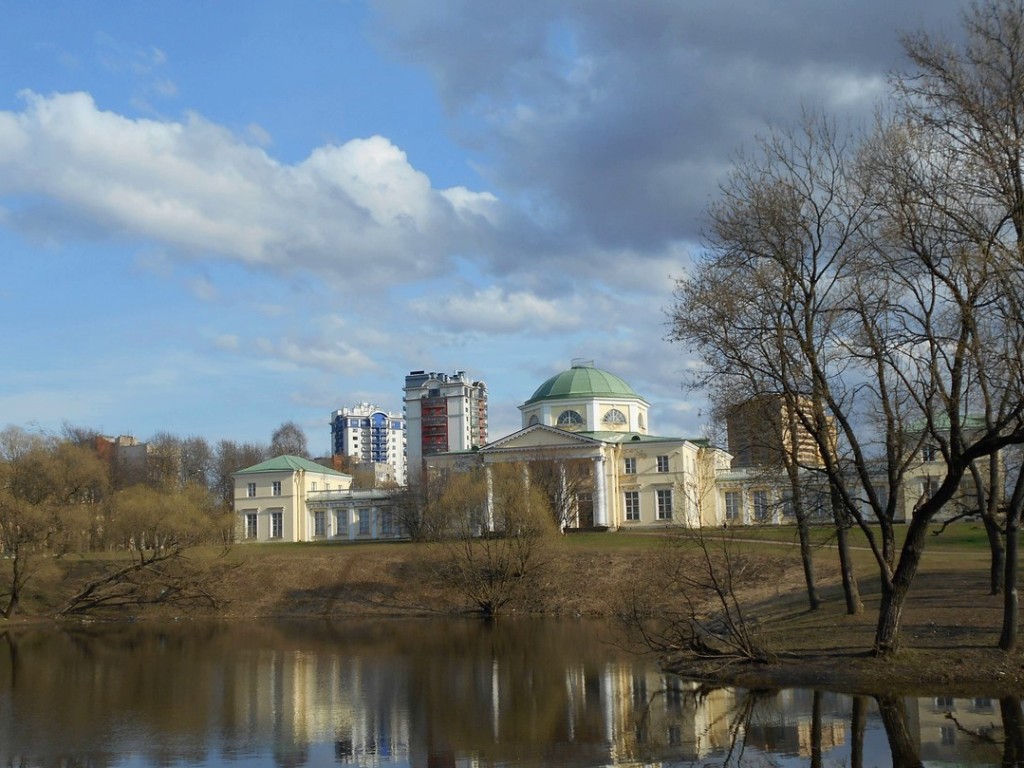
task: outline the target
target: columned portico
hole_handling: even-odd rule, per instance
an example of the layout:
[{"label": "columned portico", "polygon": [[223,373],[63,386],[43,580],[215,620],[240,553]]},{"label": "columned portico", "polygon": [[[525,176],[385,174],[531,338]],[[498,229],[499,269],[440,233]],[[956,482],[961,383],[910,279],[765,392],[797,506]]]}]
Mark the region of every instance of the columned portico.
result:
[{"label": "columned portico", "polygon": [[[523,463],[522,481],[525,489],[530,487],[529,464],[552,461],[557,467],[557,480],[561,498],[565,499],[569,492],[565,463],[582,460],[587,461],[591,465],[593,516],[593,525],[605,527],[612,525],[607,492],[608,482],[606,477],[607,463],[604,458],[605,443],[587,436],[541,425],[535,425],[483,447],[478,453],[484,464],[488,485],[487,516],[489,521],[493,521],[493,492],[492,467],[496,464]],[[582,524],[577,510],[573,510],[571,517],[575,519],[576,525]],[[562,519],[563,528],[569,523],[569,519]],[[570,517],[559,510],[559,516],[563,518]]]}]

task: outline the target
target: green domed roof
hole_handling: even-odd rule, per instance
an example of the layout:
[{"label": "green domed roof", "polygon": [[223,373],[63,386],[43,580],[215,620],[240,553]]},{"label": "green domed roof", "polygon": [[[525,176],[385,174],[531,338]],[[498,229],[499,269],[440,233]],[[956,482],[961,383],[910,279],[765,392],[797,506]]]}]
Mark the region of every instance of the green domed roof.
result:
[{"label": "green domed roof", "polygon": [[597,396],[622,398],[623,397],[641,399],[629,385],[616,375],[589,365],[574,364],[573,367],[550,378],[541,385],[525,403],[528,404],[543,400],[584,398]]}]

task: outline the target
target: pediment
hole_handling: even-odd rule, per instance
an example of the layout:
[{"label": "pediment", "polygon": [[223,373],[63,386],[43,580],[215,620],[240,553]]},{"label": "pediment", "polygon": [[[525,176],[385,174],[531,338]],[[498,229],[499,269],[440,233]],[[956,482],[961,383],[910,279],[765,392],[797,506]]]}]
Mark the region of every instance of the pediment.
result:
[{"label": "pediment", "polygon": [[601,446],[602,442],[587,436],[540,424],[530,426],[491,443],[480,449],[481,454],[492,453],[509,450],[564,447],[569,448],[597,447]]}]

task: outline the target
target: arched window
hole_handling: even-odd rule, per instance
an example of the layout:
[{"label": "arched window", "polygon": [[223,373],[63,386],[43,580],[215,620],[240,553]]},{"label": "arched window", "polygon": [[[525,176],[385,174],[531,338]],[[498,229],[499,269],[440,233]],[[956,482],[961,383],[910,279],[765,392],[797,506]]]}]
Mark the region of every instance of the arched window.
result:
[{"label": "arched window", "polygon": [[637,420],[639,429],[645,429],[645,419],[643,413],[640,413]]},{"label": "arched window", "polygon": [[577,412],[573,410],[564,410],[559,416],[557,420],[557,425],[562,426],[578,426],[584,423],[581,415]]},{"label": "arched window", "polygon": [[538,425],[539,422],[538,415],[534,414],[529,417],[528,426]]},{"label": "arched window", "polygon": [[606,412],[603,418],[604,423],[612,425],[623,425],[627,423],[626,417],[620,410],[613,408]]}]

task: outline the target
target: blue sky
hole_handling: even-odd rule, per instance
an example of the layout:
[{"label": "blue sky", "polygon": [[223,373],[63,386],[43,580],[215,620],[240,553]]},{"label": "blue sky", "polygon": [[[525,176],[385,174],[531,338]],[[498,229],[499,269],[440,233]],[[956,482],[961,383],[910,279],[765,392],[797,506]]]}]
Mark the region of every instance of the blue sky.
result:
[{"label": "blue sky", "polygon": [[410,370],[463,371],[488,383],[492,439],[519,428],[518,406],[547,377],[582,357],[623,377],[652,404],[651,429],[663,435],[697,436],[706,422],[701,396],[684,390],[687,351],[664,341],[673,283],[699,248],[701,216],[737,151],[769,126],[793,124],[803,107],[820,107],[852,121],[866,121],[886,92],[885,74],[901,64],[898,32],[922,27],[954,33],[961,4],[952,0],[844,3],[797,0],[730,2],[655,0],[527,0],[517,3],[311,0],[307,2],[0,2],[0,319],[8,349],[0,375],[0,423],[58,432],[63,423],[146,439],[158,432],[264,442],[281,422],[293,420],[306,430],[314,454],[328,452],[330,411],[362,401],[400,410],[404,377]]}]

